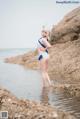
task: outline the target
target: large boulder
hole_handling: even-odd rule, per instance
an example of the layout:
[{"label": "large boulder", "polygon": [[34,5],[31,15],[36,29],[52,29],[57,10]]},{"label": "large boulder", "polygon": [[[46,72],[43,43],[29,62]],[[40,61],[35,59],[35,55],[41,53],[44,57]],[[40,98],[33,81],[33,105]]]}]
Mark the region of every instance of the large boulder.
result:
[{"label": "large boulder", "polygon": [[55,43],[60,42],[58,43],[63,42],[72,41],[80,39],[80,7],[79,7],[75,9],[68,14],[54,27],[51,32],[51,42],[53,45],[54,41]]},{"label": "large boulder", "polygon": [[75,83],[80,83],[78,82],[80,79],[80,7],[79,7],[75,9],[64,17],[62,21],[61,21],[52,29],[51,34],[51,42],[53,45],[52,49],[50,51],[51,58],[50,61],[49,72],[52,78],[54,79],[55,76],[62,79],[67,79],[67,82],[69,78],[72,83],[75,79]]}]

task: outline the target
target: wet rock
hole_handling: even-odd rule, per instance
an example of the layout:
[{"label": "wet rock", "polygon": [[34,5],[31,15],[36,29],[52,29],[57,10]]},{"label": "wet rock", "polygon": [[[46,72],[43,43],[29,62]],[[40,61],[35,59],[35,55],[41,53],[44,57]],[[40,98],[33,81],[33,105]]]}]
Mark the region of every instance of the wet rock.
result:
[{"label": "wet rock", "polygon": [[23,54],[25,55],[21,55],[14,57],[6,58],[5,61],[7,63],[12,63],[17,64],[24,65],[25,69],[27,67],[28,68],[35,69],[39,69],[38,65],[37,56],[36,58],[37,54],[37,50],[33,51],[35,52],[31,51],[28,53]]},{"label": "wet rock", "polygon": [[80,97],[80,85],[71,85],[67,87],[65,86],[64,88],[66,93],[70,94],[72,96]]},{"label": "wet rock", "polygon": [[12,118],[17,119],[76,119],[76,117],[69,114],[69,113],[58,110],[55,108],[49,105],[45,105],[41,103],[33,101],[30,101],[26,99],[27,100],[22,99],[24,100],[21,99],[21,100],[17,98],[8,91],[4,89],[0,89],[0,111],[8,111],[9,119],[14,119]]}]

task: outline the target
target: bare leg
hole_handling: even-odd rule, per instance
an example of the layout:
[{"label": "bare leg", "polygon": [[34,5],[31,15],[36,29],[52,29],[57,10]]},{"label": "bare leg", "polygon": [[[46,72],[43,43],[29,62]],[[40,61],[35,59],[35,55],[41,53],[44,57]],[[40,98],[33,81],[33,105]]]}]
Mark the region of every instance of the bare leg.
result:
[{"label": "bare leg", "polygon": [[51,85],[51,82],[49,76],[47,72],[48,72],[48,59],[46,59],[45,64],[46,75],[48,84]]},{"label": "bare leg", "polygon": [[46,77],[44,69],[46,68],[44,68],[45,64],[44,66],[44,61],[43,58],[40,62],[40,68],[42,75],[43,87],[46,87]]},{"label": "bare leg", "polygon": [[51,85],[51,84],[48,73],[47,74],[48,66],[48,59],[42,59],[40,62],[40,67],[42,75],[43,82],[43,86],[46,87]]},{"label": "bare leg", "polygon": [[46,81],[46,77],[45,72],[42,72],[43,83],[43,87],[49,86],[48,85]]},{"label": "bare leg", "polygon": [[51,84],[51,83],[48,73],[46,72],[47,81],[50,86]]},{"label": "bare leg", "polygon": [[46,72],[48,72],[48,64],[49,60],[48,62],[49,59],[46,59],[45,64],[46,62],[45,66],[46,64]]},{"label": "bare leg", "polygon": [[47,59],[43,59],[43,71],[45,78],[45,82],[46,86],[50,86],[51,84],[48,73],[47,74],[48,65],[46,65],[47,63],[46,64]]}]

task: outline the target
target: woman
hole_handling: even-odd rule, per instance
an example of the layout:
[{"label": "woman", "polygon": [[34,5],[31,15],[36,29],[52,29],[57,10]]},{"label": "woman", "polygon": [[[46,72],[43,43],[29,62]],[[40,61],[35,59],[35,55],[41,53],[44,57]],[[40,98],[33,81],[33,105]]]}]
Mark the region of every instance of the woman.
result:
[{"label": "woman", "polygon": [[48,53],[48,48],[51,48],[51,46],[49,42],[48,43],[48,39],[49,35],[48,34],[49,32],[45,30],[42,30],[41,34],[42,36],[43,37],[38,40],[38,48],[37,46],[39,56],[38,57],[39,62],[41,71],[42,72],[43,84],[44,87],[48,86],[52,85],[51,84],[48,73],[47,72],[48,68],[48,64],[49,58],[50,57]]}]

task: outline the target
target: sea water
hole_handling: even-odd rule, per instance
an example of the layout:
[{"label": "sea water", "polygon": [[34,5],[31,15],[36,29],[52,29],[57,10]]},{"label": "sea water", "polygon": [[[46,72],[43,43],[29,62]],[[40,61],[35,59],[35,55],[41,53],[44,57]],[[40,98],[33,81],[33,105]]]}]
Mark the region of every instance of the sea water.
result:
[{"label": "sea water", "polygon": [[28,52],[33,49],[28,49],[24,48],[26,49],[8,49],[0,50],[0,86],[1,86],[7,89],[11,92],[16,96],[19,98],[27,99],[31,100],[40,101],[44,103],[46,103],[56,106],[56,108],[60,109],[74,113],[77,117],[78,118],[80,119],[80,98],[74,98],[73,96],[73,98],[65,94],[63,90],[63,92],[57,91],[56,93],[53,89],[51,92],[48,88],[42,88],[42,78],[40,72],[36,70],[32,70],[25,68],[22,66],[16,64],[12,64],[6,63],[5,64],[4,59],[8,57],[20,55]]}]

